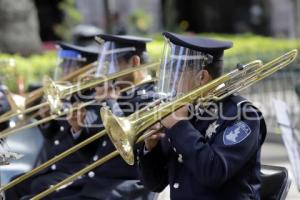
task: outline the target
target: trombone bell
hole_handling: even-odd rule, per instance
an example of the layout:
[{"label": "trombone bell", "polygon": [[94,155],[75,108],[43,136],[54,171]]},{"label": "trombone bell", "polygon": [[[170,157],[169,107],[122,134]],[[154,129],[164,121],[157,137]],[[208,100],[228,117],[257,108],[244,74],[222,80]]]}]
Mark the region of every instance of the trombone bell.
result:
[{"label": "trombone bell", "polygon": [[57,84],[48,77],[45,77],[44,79],[44,83],[45,87],[44,88],[44,92],[47,102],[49,102],[50,110],[51,108],[52,113],[59,114],[62,112],[63,104],[61,100],[61,91],[68,87],[69,86],[64,86]]},{"label": "trombone bell", "polygon": [[109,108],[110,107],[102,107],[101,110],[100,114],[105,128],[109,137],[118,151],[122,157],[129,165],[133,165],[134,163],[134,153],[135,135],[135,129],[132,123],[125,117],[118,117],[113,114]]}]

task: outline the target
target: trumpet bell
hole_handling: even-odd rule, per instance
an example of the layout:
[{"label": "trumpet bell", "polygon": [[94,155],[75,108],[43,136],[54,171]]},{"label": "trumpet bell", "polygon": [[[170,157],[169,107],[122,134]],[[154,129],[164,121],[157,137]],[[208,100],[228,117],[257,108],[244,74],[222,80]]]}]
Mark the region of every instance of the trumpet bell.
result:
[{"label": "trumpet bell", "polygon": [[103,123],[109,137],[116,148],[122,157],[129,165],[133,165],[134,163],[134,146],[136,138],[136,134],[135,136],[136,131],[133,124],[125,117],[118,117],[114,115],[108,107],[102,107],[100,113]]}]

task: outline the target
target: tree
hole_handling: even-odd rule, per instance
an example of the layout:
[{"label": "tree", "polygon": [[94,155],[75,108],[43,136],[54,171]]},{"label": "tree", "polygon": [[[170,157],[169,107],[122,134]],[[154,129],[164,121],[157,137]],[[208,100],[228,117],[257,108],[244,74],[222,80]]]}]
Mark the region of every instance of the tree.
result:
[{"label": "tree", "polygon": [[39,29],[36,8],[32,0],[20,0],[16,1],[8,0],[0,0],[0,52],[9,53],[18,53],[22,55],[27,56],[34,53],[39,53],[41,50],[41,40],[39,34]]},{"label": "tree", "polygon": [[295,23],[296,37],[299,37],[300,39],[300,0],[294,0],[294,7],[295,11],[294,9],[295,17]]}]

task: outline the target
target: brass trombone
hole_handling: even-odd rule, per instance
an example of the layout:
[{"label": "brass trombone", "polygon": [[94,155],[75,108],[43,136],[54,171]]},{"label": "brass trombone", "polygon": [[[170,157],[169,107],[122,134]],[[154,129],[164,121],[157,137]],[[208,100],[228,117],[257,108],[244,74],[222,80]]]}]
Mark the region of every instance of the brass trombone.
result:
[{"label": "brass trombone", "polygon": [[54,113],[58,114],[61,112],[62,108],[62,104],[61,99],[64,99],[74,93],[90,88],[94,87],[105,82],[119,78],[135,72],[137,71],[141,71],[150,69],[159,66],[159,62],[154,62],[154,63],[142,65],[143,66],[129,68],[113,74],[108,76],[107,78],[100,77],[85,81],[79,85],[75,85],[75,84],[70,86],[60,85],[55,83],[50,79],[46,79],[45,82],[44,93],[48,103],[50,104],[51,111]]},{"label": "brass trombone", "polygon": [[[4,85],[3,90],[4,92],[10,107],[10,110],[9,110],[0,116],[1,119],[1,116],[5,117],[9,116],[14,113],[19,111],[19,110],[23,109],[24,105],[24,102],[22,102],[22,105],[17,105],[15,99],[16,97],[23,100],[21,101],[24,101],[24,99],[25,98],[20,95],[17,95],[10,92],[8,88]],[[6,71],[7,71],[12,68],[15,70],[16,66],[16,61],[13,59],[6,59],[4,60],[0,60],[0,66],[4,68],[4,71],[1,71],[1,83],[2,81],[2,77],[3,75],[5,81],[6,80],[9,78],[6,76],[5,75]],[[0,123],[6,121],[8,120],[0,120]],[[17,72],[13,72],[15,73]],[[3,82],[5,82],[4,80]]]},{"label": "brass trombone", "polygon": [[244,66],[243,68],[235,70],[218,78],[203,86],[195,89],[188,93],[169,102],[163,103],[153,109],[133,114],[127,117],[120,117],[114,116],[110,110],[106,107],[101,108],[101,117],[103,121],[103,124],[110,138],[122,157],[128,164],[133,165],[134,163],[134,159],[133,146],[139,134],[163,118],[181,107],[190,103],[196,103],[205,105],[206,103],[212,101],[219,101],[232,94],[238,92],[270,75],[286,66],[295,60],[298,52],[297,50],[293,50],[261,66],[257,65]]},{"label": "brass trombone", "polygon": [[[41,193],[34,197],[32,198],[35,199],[40,199],[55,191],[66,184],[73,181],[78,177],[101,165],[107,161],[113,158],[119,154],[116,150],[101,159],[91,164],[59,183],[51,187],[47,190]],[[90,143],[97,139],[106,134],[106,133],[105,129],[77,145],[68,150],[62,154],[58,155],[59,159],[59,160],[72,153]],[[246,65],[249,67],[253,67],[252,68],[256,67],[261,66],[261,61],[254,61]],[[156,102],[153,102],[139,111],[137,112],[144,112],[150,108],[156,105]],[[150,131],[142,136],[138,141],[142,141],[143,140],[150,135],[154,133],[154,131]],[[51,162],[48,166],[52,164],[57,161],[58,161],[58,159],[54,160],[55,158],[47,162]],[[0,191],[2,191],[11,188],[9,187],[4,186],[3,188],[0,188]],[[24,176],[21,181],[26,179],[26,178],[31,175],[29,173],[26,177]],[[19,180],[17,179],[13,181],[17,182]]]},{"label": "brass trombone", "polygon": [[[12,117],[10,116],[15,116],[19,114],[21,109],[23,109],[24,104],[22,105],[17,105],[15,99],[16,94],[12,94],[8,89],[9,88],[4,88],[4,92],[7,98],[8,104],[9,102],[10,110],[5,113],[1,115],[0,119],[0,123],[8,120]],[[17,95],[19,99],[20,98],[24,101],[25,101],[24,97]],[[16,115],[14,114],[17,113]]]},{"label": "brass trombone", "polygon": [[[29,107],[31,105],[36,101],[39,99],[41,99],[44,93],[42,88],[40,88],[33,91],[26,95],[24,105],[22,105],[22,107],[16,105],[16,104],[10,92],[8,90],[7,95],[7,97],[11,106],[11,110],[4,114],[0,116],[0,123],[8,120],[16,116],[18,116],[33,112],[41,108],[50,105],[46,102],[44,102],[38,105]],[[91,71],[97,64],[97,62],[93,62],[93,63],[87,65],[77,70],[76,70],[68,75],[63,77],[60,81],[71,81],[76,79],[81,75],[84,73],[87,73]]]},{"label": "brass trombone", "polygon": [[[137,67],[129,68],[125,70],[115,73],[111,75],[106,78],[97,78],[83,82],[82,85],[74,86],[75,85],[69,86],[64,86],[54,83],[51,79],[46,79],[47,84],[44,88],[44,92],[46,96],[47,102],[46,102],[50,107],[53,114],[47,117],[35,122],[29,124],[23,125],[25,124],[20,124],[14,128],[10,128],[4,131],[0,132],[0,139],[8,136],[21,130],[34,127],[38,125],[42,124],[57,118],[57,117],[62,116],[79,109],[79,107],[72,109],[63,109],[63,104],[60,100],[76,92],[86,89],[94,87],[98,85],[107,81],[110,81],[135,72],[137,71],[155,68],[159,66],[159,62],[154,63],[148,64]],[[92,99],[91,101],[84,103],[83,106],[85,107],[96,102]]]},{"label": "brass trombone", "polygon": [[[5,185],[0,188],[0,192],[5,191],[11,188],[30,177],[44,169],[66,157],[82,148],[83,147],[100,138],[106,134],[105,130],[103,130],[87,139],[76,145],[64,152],[58,155],[57,155],[46,162],[33,169],[29,172],[15,179],[6,185]],[[80,105],[79,107],[73,108],[73,111],[78,110],[86,106],[91,104],[96,101],[91,101]],[[143,81],[133,86],[136,87],[143,84],[144,84],[149,81]],[[120,91],[121,93],[128,90],[132,89],[132,87],[128,87]]]},{"label": "brass trombone", "polygon": [[[103,108],[101,112],[101,116],[104,121],[104,125],[111,139],[121,154],[122,157],[127,159],[126,162],[133,165],[132,158],[133,154],[132,150],[138,134],[146,130],[150,126],[158,121],[162,117],[168,115],[185,104],[197,101],[200,103],[204,103],[215,99],[220,100],[231,94],[239,91],[270,75],[275,72],[293,62],[297,55],[297,50],[293,50],[263,65],[259,60],[251,62],[243,66],[243,69],[237,69],[220,77],[201,87],[194,90],[189,93],[174,100],[160,105],[149,110],[149,107],[143,109],[137,112],[142,115],[133,114],[126,118],[124,117],[120,118],[114,117],[107,108]],[[101,165],[118,155],[118,151],[114,151],[101,159],[91,164],[69,177],[32,198],[34,200],[40,199],[59,189],[62,186],[74,180],[78,177]],[[102,131],[78,145],[85,146],[84,142],[94,139],[105,133],[106,132]],[[143,140],[155,131],[151,131],[139,137],[138,142]],[[127,121],[124,131],[122,128],[122,124]],[[138,118],[142,118],[147,121],[139,121]],[[231,90],[232,86],[236,86],[233,91]],[[74,153],[76,145],[72,148]],[[114,128],[113,125],[115,125],[119,128]],[[205,96],[202,94],[207,94],[209,91],[209,94]],[[142,131],[136,128],[142,128]],[[143,123],[139,124],[138,125],[138,121]],[[173,108],[171,105],[175,104]]]},{"label": "brass trombone", "polygon": [[[30,177],[44,169],[66,157],[82,148],[83,147],[100,138],[106,134],[105,130],[99,132],[87,139],[69,149],[62,153],[58,155],[57,155],[46,162],[33,169],[29,172],[15,179],[6,185],[5,185],[0,188],[0,192],[7,190],[11,188],[25,180]],[[91,101],[82,104],[75,108],[73,108],[73,111],[78,110],[82,108],[92,104],[96,102],[97,101]],[[132,89],[132,87],[128,87],[120,91],[121,93],[126,91]],[[149,81],[145,81],[147,82],[141,82],[134,86],[135,87],[144,84]]]}]

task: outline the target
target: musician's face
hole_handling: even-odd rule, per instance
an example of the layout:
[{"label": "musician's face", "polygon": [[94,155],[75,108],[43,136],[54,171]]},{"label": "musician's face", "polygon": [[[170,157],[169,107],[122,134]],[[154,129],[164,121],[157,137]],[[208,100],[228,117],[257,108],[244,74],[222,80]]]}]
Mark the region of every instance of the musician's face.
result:
[{"label": "musician's face", "polygon": [[98,101],[102,101],[110,97],[110,95],[111,91],[115,88],[114,87],[113,81],[107,81],[101,84],[98,84],[95,88],[95,99]]},{"label": "musician's face", "polygon": [[[135,55],[136,56],[132,56],[127,62],[127,60],[122,58],[118,59],[118,63],[119,71],[120,71],[133,67],[139,66],[140,64],[140,60],[139,56]],[[132,73],[126,76],[121,77],[119,80],[122,81],[126,81],[133,82],[134,78],[134,73]]]},{"label": "musician's face", "polygon": [[59,73],[55,76],[57,76],[57,78],[63,77],[73,72],[78,69],[85,64],[84,62],[74,59],[62,59],[60,63],[59,62],[59,67],[57,73]]},{"label": "musician's face", "polygon": [[[68,119],[76,121],[79,123],[82,123],[85,117],[86,111],[86,109],[84,108],[80,108],[80,109],[73,112],[68,115]],[[81,104],[79,102],[75,102],[74,104],[73,102],[73,107],[77,107]]]}]

